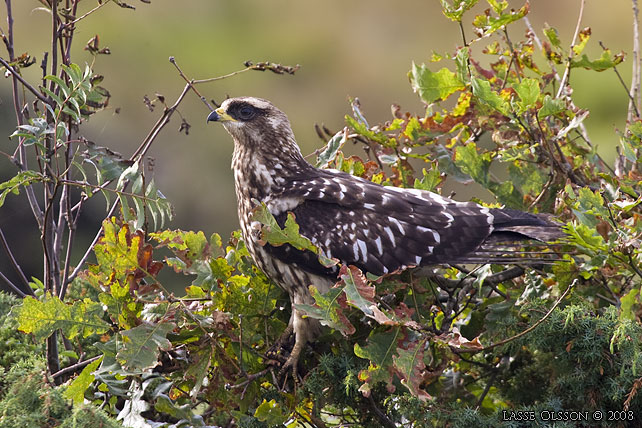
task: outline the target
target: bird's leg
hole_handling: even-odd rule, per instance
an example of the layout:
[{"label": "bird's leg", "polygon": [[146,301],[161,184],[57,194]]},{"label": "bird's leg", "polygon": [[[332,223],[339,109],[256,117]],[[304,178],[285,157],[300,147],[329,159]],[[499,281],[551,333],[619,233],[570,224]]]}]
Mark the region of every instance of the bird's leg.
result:
[{"label": "bird's leg", "polygon": [[290,329],[294,332],[295,338],[294,346],[289,356],[279,372],[280,377],[284,375],[287,370],[291,368],[293,377],[297,382],[297,364],[301,353],[305,347],[305,345],[319,333],[320,325],[318,321],[304,316],[302,312],[295,308],[298,299],[293,299],[292,306],[292,316],[290,320],[290,324],[286,330]]}]

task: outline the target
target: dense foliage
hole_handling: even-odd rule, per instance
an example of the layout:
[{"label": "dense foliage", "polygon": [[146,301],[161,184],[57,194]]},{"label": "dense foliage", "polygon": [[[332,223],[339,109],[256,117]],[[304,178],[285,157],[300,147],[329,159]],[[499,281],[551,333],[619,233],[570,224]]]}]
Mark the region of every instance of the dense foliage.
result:
[{"label": "dense foliage", "polygon": [[[371,126],[355,100],[343,131],[318,130],[326,145],[317,152],[316,165],[336,168],[378,183],[440,192],[447,179],[473,185],[495,197],[496,204],[555,216],[563,223],[567,238],[551,249],[535,245],[529,250],[544,261],[516,266],[447,266],[399,272],[376,279],[352,266],[342,266],[336,286],[324,295],[311,288],[317,304],[301,308],[328,327],[300,360],[301,379],[277,378],[278,366],[289,350],[268,353],[289,320],[289,299],[253,265],[238,231],[225,243],[221,236],[163,228],[172,215],[170,204],[144,172],[145,153],[186,95],[199,82],[189,81],[173,106],[166,105],[158,122],[130,159],[82,138],[82,128],[93,112],[106,106],[110,96],[91,67],[73,64],[69,53],[75,29],[84,22],[75,16],[78,0],[67,10],[47,2],[59,31],[45,83],[33,86],[20,77],[20,70],[34,61],[13,55],[11,24],[6,39],[10,59],[1,61],[13,85],[18,126],[13,136],[18,174],[0,185],[0,207],[12,193],[25,193],[39,226],[45,254],[44,277],[11,287],[23,297],[19,304],[0,294],[0,311],[12,314],[0,323],[0,426],[174,426],[413,426],[531,426],[530,415],[543,425],[578,426],[572,419],[587,416],[579,426],[625,426],[642,417],[642,361],[640,216],[642,127],[638,100],[633,98],[614,168],[603,161],[581,124],[589,113],[572,103],[572,69],[615,70],[625,57],[605,49],[598,59],[584,54],[591,29],[579,30],[571,43],[560,40],[555,29],[532,30],[527,19],[529,3],[514,11],[504,2],[487,0],[489,9],[472,19],[472,37],[465,23],[478,0],[442,0],[443,14],[462,28],[463,44],[453,52],[433,55],[429,64],[413,64],[408,77],[427,110],[411,114],[394,107],[391,121]],[[102,193],[109,213],[80,266],[70,266],[69,256],[84,201]],[[277,245],[286,243],[315,252],[316,248],[299,233],[294,217],[282,227],[260,206],[254,214],[263,225],[264,241]],[[268,63],[246,64],[244,69],[294,74],[296,68]],[[168,281],[185,283],[185,296],[177,297],[168,291]],[[349,143],[364,148],[364,156],[349,156],[341,150]],[[95,37],[86,47],[93,55],[108,54]],[[514,40],[513,28],[520,32],[526,23],[525,37]],[[34,188],[47,195],[43,203],[36,198]],[[86,264],[91,253],[97,263]]]}]

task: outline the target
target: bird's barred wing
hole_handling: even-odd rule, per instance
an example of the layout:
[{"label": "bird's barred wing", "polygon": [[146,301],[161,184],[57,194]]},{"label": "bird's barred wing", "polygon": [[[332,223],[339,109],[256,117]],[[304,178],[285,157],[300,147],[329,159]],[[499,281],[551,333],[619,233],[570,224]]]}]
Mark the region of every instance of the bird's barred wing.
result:
[{"label": "bird's barred wing", "polygon": [[[337,171],[320,170],[312,177],[294,179],[283,186],[283,191],[266,202],[269,209],[282,225],[289,211],[294,213],[302,235],[308,238],[323,251],[326,256],[336,258],[345,264],[352,264],[366,271],[379,275],[407,267],[460,261],[464,261],[467,254],[474,252],[493,231],[493,215],[490,210],[473,203],[460,203],[429,192],[380,186]],[[317,273],[320,265],[314,257],[293,249],[272,247],[269,251],[276,257]]]}]

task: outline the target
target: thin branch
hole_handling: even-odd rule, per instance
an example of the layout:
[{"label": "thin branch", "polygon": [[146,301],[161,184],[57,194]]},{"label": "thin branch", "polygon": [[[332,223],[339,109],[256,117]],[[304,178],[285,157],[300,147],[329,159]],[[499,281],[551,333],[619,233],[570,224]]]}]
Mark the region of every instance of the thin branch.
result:
[{"label": "thin branch", "polygon": [[556,98],[558,98],[561,96],[568,81],[570,73],[572,57],[573,52],[572,48],[575,44],[577,40],[579,33],[585,5],[585,0],[581,0],[580,5],[580,9],[576,26],[573,38],[570,47],[569,56],[566,68],[562,77]]},{"label": "thin branch", "polygon": [[[72,282],[75,278],[80,272],[85,262],[93,250],[102,233],[102,226],[98,231],[91,243],[71,274],[69,276],[67,280],[67,284]],[[119,203],[118,199],[115,200],[106,216],[107,219],[112,216],[117,207]]]},{"label": "thin branch", "polygon": [[[629,109],[627,121],[632,121],[632,117],[630,109],[633,109],[635,113],[635,116],[639,118],[640,114],[636,105],[634,97],[634,92],[633,88],[629,89],[619,72],[616,65],[612,67],[621,84],[624,88],[626,92],[629,99]],[[605,50],[607,49],[603,42],[599,41],[600,46]]]},{"label": "thin branch", "polygon": [[225,79],[245,72],[254,69],[251,67],[246,67],[246,68],[229,73],[225,75],[215,77],[211,78],[196,80],[195,80],[190,81],[194,84],[206,83]]},{"label": "thin branch", "polygon": [[172,55],[169,59],[169,60],[175,67],[180,75],[197,95],[199,96],[201,100],[212,112],[214,109],[209,103],[205,97],[201,95],[198,91],[194,86],[195,82],[194,81],[187,78],[178,65],[174,57]]},{"label": "thin branch", "polygon": [[69,373],[73,373],[81,369],[95,361],[103,357],[103,355],[99,355],[89,359],[72,365],[64,368],[52,374],[52,376],[54,379]]},{"label": "thin branch", "polygon": [[630,100],[628,110],[628,118],[629,123],[632,119],[632,112],[635,108],[636,115],[639,119],[640,115],[637,107],[641,101],[637,100],[642,94],[640,88],[641,83],[640,50],[639,16],[638,0],[632,0],[633,15],[633,47],[632,80],[629,94]]},{"label": "thin branch", "polygon": [[372,393],[368,397],[368,401],[373,412],[382,425],[387,428],[395,428],[396,426],[381,409],[379,409],[372,397]]},{"label": "thin branch", "polygon": [[42,102],[49,105],[52,105],[51,101],[45,97],[34,87],[29,83],[17,72],[15,68],[10,65],[7,61],[0,57],[0,62],[9,72],[13,76],[25,87],[35,96]]},{"label": "thin branch", "polygon": [[154,125],[143,141],[130,158],[130,159],[138,162],[145,156],[151,145],[162,129],[169,121],[172,115],[191,87],[190,83],[186,84],[186,85],[176,101],[171,107],[165,109],[162,115]]},{"label": "thin branch", "polygon": [[[19,99],[18,84],[18,74],[12,71],[12,90],[14,109],[18,125],[24,125],[24,117],[22,113],[22,106]],[[7,13],[8,32],[7,37],[7,47],[9,55],[9,63],[15,60],[13,40],[13,18],[12,13],[11,0],[5,0]],[[40,229],[42,230],[43,224],[43,213],[39,205],[32,186],[27,186],[25,190],[30,207]],[[24,139],[22,137],[19,142],[18,152],[19,160],[13,160],[22,171],[28,170],[26,150],[22,143]]]},{"label": "thin branch", "polygon": [[9,246],[1,227],[0,228],[0,242],[11,263],[12,266],[18,275],[22,282],[30,292],[30,294],[33,294],[29,285],[29,281],[15,258]]},{"label": "thin branch", "polygon": [[477,409],[478,411],[482,404],[484,399],[488,393],[496,378],[499,372],[498,368],[493,368],[492,374],[485,387],[477,402],[476,407],[476,411]]},{"label": "thin branch", "polygon": [[577,281],[578,280],[574,280],[566,289],[562,295],[558,299],[543,317],[541,318],[531,326],[523,331],[513,336],[508,338],[492,344],[480,349],[459,349],[459,351],[468,352],[484,352],[505,344],[517,339],[529,333],[535,329],[546,320],[559,305],[565,297],[566,297]]},{"label": "thin branch", "polygon": [[66,27],[71,27],[75,24],[84,19],[104,6],[109,3],[111,2],[109,1],[105,1],[100,3],[95,7],[79,17],[74,20],[70,22],[65,24]]},{"label": "thin branch", "polygon": [[[0,271],[0,279],[2,279],[15,293],[19,295],[19,297],[23,298],[27,296],[27,294],[18,287],[8,278]],[[29,290],[31,290],[30,287]]]}]

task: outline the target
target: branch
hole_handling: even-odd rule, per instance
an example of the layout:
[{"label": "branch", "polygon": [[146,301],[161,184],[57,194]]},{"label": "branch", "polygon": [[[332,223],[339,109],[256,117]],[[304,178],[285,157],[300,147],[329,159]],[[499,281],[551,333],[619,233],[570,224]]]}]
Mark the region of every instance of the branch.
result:
[{"label": "branch", "polygon": [[549,317],[552,313],[559,305],[564,298],[565,298],[578,280],[572,282],[544,316],[527,329],[513,336],[508,338],[492,344],[480,349],[471,349],[469,350],[459,349],[459,351],[468,352],[484,352],[505,344],[517,339],[529,333],[535,329]]},{"label": "branch", "polygon": [[637,0],[632,0],[633,15],[633,52],[632,77],[631,86],[629,94],[630,99],[629,103],[627,119],[628,123],[632,121],[632,112],[635,108],[636,116],[640,117],[637,107],[638,103],[635,99],[641,95],[640,87],[641,83],[640,56],[640,50],[639,17],[639,9]]},{"label": "branch", "polygon": [[562,77],[556,98],[560,97],[564,91],[564,88],[568,81],[570,72],[573,53],[572,47],[575,45],[579,32],[584,10],[585,0],[581,0],[580,9],[576,26],[573,38],[570,46],[568,62],[563,76]]},{"label": "branch", "polygon": [[0,242],[10,261],[12,266],[18,275],[22,282],[30,292],[29,294],[33,294],[29,285],[29,282],[17,261],[14,256],[9,246],[1,227],[0,229]]},{"label": "branch", "polygon": [[72,373],[80,369],[81,369],[95,361],[103,357],[103,355],[100,355],[89,359],[72,365],[62,369],[52,374],[52,376],[54,379],[69,373]]},{"label": "branch", "polygon": [[34,87],[23,78],[14,67],[11,66],[7,61],[0,57],[0,62],[9,72],[13,76],[23,85],[35,96],[42,102],[51,106],[53,106],[52,102],[46,98]]},{"label": "branch", "polygon": [[154,125],[143,141],[129,159],[138,162],[145,156],[151,145],[162,129],[169,121],[172,115],[191,87],[191,83],[188,83],[183,90],[174,104],[170,107],[165,109],[162,115]]},{"label": "branch", "polygon": [[[79,273],[85,262],[91,253],[93,249],[100,237],[102,233],[102,225],[98,231],[91,243],[71,274],[69,276],[66,281],[65,285],[71,283]],[[106,216],[107,219],[112,216],[117,207],[119,203],[119,199],[116,199],[113,204]]]},{"label": "branch", "polygon": [[[0,279],[2,279],[15,293],[19,295],[19,297],[23,298],[27,296],[28,295],[24,292],[18,287],[8,278],[0,271]],[[29,290],[31,290],[30,287]]]},{"label": "branch", "polygon": [[[449,279],[435,273],[429,268],[420,268],[414,273],[418,276],[426,277],[436,282],[441,287],[449,289],[454,289],[460,287],[465,287],[471,284],[476,280],[476,276],[469,276],[463,279]],[[485,278],[483,284],[486,285],[493,286],[502,282],[519,277],[524,274],[525,270],[522,266],[515,266],[513,267],[491,275]]]},{"label": "branch", "polygon": [[[18,91],[18,75],[15,71],[11,73],[12,79],[12,92],[14,108],[18,125],[24,125],[24,117],[22,113],[22,109]],[[13,18],[12,13],[11,0],[5,0],[7,13],[8,32],[7,39],[7,48],[9,55],[9,62],[13,62],[15,59],[13,44]],[[43,226],[43,213],[37,201],[33,187],[27,186],[25,190],[32,212],[41,231]],[[18,148],[19,160],[17,163],[20,169],[24,171],[28,169],[26,153],[25,147],[22,143],[24,139],[20,139]]]}]

